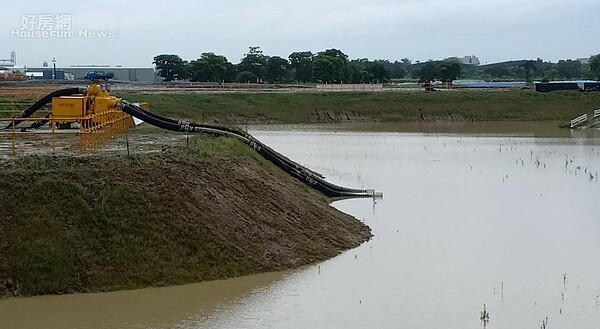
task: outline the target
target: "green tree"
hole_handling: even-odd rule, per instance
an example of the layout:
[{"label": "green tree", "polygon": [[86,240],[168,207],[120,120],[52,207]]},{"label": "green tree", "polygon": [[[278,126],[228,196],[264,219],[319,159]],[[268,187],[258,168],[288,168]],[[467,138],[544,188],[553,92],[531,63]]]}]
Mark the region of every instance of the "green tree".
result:
[{"label": "green tree", "polygon": [[502,66],[493,66],[485,69],[485,72],[491,76],[497,78],[506,77],[504,76],[509,76],[510,74],[509,70],[506,67]]},{"label": "green tree", "polygon": [[335,81],[337,73],[336,72],[336,59],[328,56],[319,55],[315,57],[313,64],[313,77],[318,81],[325,83],[331,83]]},{"label": "green tree", "polygon": [[407,70],[410,70],[410,64],[406,65],[402,62],[400,62],[396,61],[392,63],[387,60],[378,60],[374,62],[380,63],[382,64],[387,72],[387,75],[386,79],[399,79],[403,78],[406,74]]},{"label": "green tree", "polygon": [[512,77],[518,79],[523,79],[523,80],[527,78],[527,72],[526,72],[524,67],[520,65],[518,66],[511,67],[511,71],[510,69],[511,75]]},{"label": "green tree", "polygon": [[527,83],[529,83],[533,82],[537,68],[536,63],[535,61],[527,61],[520,65],[520,67],[524,70],[525,74],[525,78]]},{"label": "green tree", "polygon": [[270,58],[268,58],[266,66],[267,68],[267,80],[270,82],[281,82],[285,79],[287,66],[290,64],[286,59],[276,56]]},{"label": "green tree", "polygon": [[430,82],[434,81],[438,76],[439,78],[439,72],[437,63],[433,62],[427,62],[421,69],[418,74],[419,83],[420,82]]},{"label": "green tree", "polygon": [[581,63],[577,60],[560,60],[557,64],[557,68],[560,74],[560,76],[568,80],[574,78],[580,77],[581,73]]},{"label": "green tree", "polygon": [[253,47],[249,47],[249,53],[245,54],[241,61],[238,65],[238,70],[241,72],[247,71],[252,73],[256,76],[261,80],[263,80],[266,78],[267,70],[266,66],[268,57],[264,55],[262,50],[257,46]]},{"label": "green tree", "polygon": [[583,79],[590,80],[596,79],[595,78],[591,72],[590,64],[588,63],[582,63],[581,66],[581,73],[580,77]]},{"label": "green tree", "polygon": [[[421,73],[421,69],[414,68],[416,69],[411,69],[410,74],[410,78],[413,79],[420,79]],[[422,82],[424,81],[419,81]]]},{"label": "green tree", "polygon": [[438,78],[443,82],[447,84],[452,85],[452,81],[457,79],[461,74],[461,67],[458,61],[451,59],[441,61],[437,64],[438,70]]},{"label": "green tree", "polygon": [[598,80],[600,80],[600,54],[593,56],[590,57],[590,59],[589,63],[591,74]]},{"label": "green tree", "polygon": [[348,75],[346,80],[350,83],[355,83],[355,84],[368,82],[370,79],[368,71],[367,73],[366,63],[368,63],[368,59],[360,59],[358,60],[353,60],[348,62],[346,66],[347,75]]},{"label": "green tree", "polygon": [[536,69],[535,70],[535,75],[540,77],[545,75],[547,71],[551,69],[553,66],[553,64],[549,62],[545,62],[540,58],[538,57],[535,62]]},{"label": "green tree", "polygon": [[339,59],[345,63],[348,61],[348,56],[340,50],[333,48],[334,49],[329,49],[319,53],[319,55],[321,55],[333,57]]},{"label": "green tree", "polygon": [[369,75],[369,82],[374,83],[382,83],[389,79],[390,73],[384,65],[382,61],[375,61],[371,62],[367,62],[366,66],[366,70]]},{"label": "green tree", "polygon": [[438,73],[438,78],[443,82],[447,84],[452,85],[452,81],[457,79],[461,74],[462,69],[459,63],[456,59],[448,59],[437,63]]},{"label": "green tree", "polygon": [[183,60],[180,56],[172,54],[162,54],[154,57],[153,63],[158,71],[159,76],[163,77],[167,81],[172,81],[176,79],[186,79],[186,68],[187,62]]},{"label": "green tree", "polygon": [[314,58],[313,65],[313,78],[323,83],[340,83],[351,79],[351,73],[347,68],[347,55],[336,49],[331,49],[320,53]]},{"label": "green tree", "polygon": [[238,74],[237,75],[235,81],[239,83],[253,83],[258,82],[259,78],[253,73],[249,71],[243,71]]},{"label": "green tree", "polygon": [[189,63],[189,74],[191,79],[195,81],[205,81],[218,82],[223,81],[227,72],[228,62],[226,57],[212,53],[203,53],[200,58]]},{"label": "green tree", "polygon": [[238,72],[238,66],[229,62],[228,61],[224,80],[227,82],[234,82],[236,79]]},{"label": "green tree", "polygon": [[312,75],[314,54],[308,50],[304,52],[294,52],[288,57],[290,61],[290,67],[295,70],[296,76],[296,80],[304,83],[312,81],[313,77]]},{"label": "green tree", "polygon": [[560,77],[560,73],[557,68],[554,68],[547,70],[544,75],[543,78],[544,81],[551,81],[558,80]]}]

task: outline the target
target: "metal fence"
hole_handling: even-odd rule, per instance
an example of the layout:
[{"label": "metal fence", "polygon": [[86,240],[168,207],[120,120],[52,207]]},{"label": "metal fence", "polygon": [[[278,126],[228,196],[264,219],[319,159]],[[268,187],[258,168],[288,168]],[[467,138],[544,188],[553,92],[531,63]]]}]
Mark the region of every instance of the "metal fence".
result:
[{"label": "metal fence", "polygon": [[317,91],[324,92],[383,92],[383,84],[320,84],[316,86]]}]

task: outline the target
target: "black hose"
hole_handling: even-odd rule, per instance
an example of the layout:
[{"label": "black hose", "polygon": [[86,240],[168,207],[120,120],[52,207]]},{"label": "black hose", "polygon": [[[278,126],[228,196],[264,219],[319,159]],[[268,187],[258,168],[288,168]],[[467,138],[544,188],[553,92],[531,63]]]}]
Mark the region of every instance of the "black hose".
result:
[{"label": "black hose", "polygon": [[[227,131],[210,128],[196,127],[180,123],[174,123],[174,120],[169,120],[167,121],[148,114],[140,108],[132,104],[128,104],[122,107],[123,111],[124,112],[132,116],[142,120],[154,126],[164,129],[176,132],[203,133],[218,136],[242,137]],[[242,139],[247,143],[247,139]]]},{"label": "black hose", "polygon": [[185,123],[155,114],[143,109],[135,105],[126,103],[122,108],[124,112],[157,127],[168,130],[177,132],[200,133],[209,134],[215,136],[227,136],[239,139],[253,148],[262,156],[292,176],[302,181],[306,184],[330,197],[373,197],[378,195],[372,190],[367,190],[342,187],[331,183],[316,175],[306,168],[290,160],[259,141],[247,133],[232,128],[203,124]]},{"label": "black hose", "polygon": [[43,126],[49,122],[49,118],[51,117],[51,114],[47,114],[47,115],[36,121],[31,124],[29,128],[32,129],[37,129]]},{"label": "black hose", "polygon": [[[304,172],[303,175],[309,182],[311,178],[318,181],[321,184],[332,190],[354,193],[365,193],[366,190],[361,189],[349,188],[336,185],[325,180],[316,173],[301,165],[289,159],[258,140],[251,135],[243,131],[232,128],[206,124],[200,124],[191,122],[186,124],[192,127],[196,127],[227,131],[228,132],[242,137],[250,141],[249,145],[262,155],[267,158],[280,167],[279,163],[283,163],[287,168],[281,168],[289,172],[288,166]],[[131,104],[132,107],[145,114],[146,116],[166,122],[181,125],[186,123],[153,113],[135,105]],[[367,191],[371,193],[375,191]]]},{"label": "black hose", "polygon": [[181,124],[182,122],[163,116],[154,113],[146,110],[137,105],[133,104],[129,104],[129,105],[137,110],[142,112],[146,115],[163,121],[176,124]]},{"label": "black hose", "polygon": [[[57,90],[48,94],[42,98],[25,110],[15,117],[18,118],[28,118],[44,106],[52,101],[52,98],[56,97],[67,96],[75,94],[79,94],[83,92],[86,88],[81,88],[69,88]],[[13,124],[18,125],[25,120],[13,120],[5,127],[2,129],[7,129],[12,128]]]},{"label": "black hose", "polygon": [[[292,176],[302,181],[312,187],[331,197],[373,197],[378,195],[372,190],[365,190],[342,187],[328,182],[305,167],[287,158],[256,139],[248,133],[232,128],[213,125],[192,123],[185,123],[147,111],[138,106],[124,102],[121,105],[124,112],[157,127],[168,130],[178,132],[200,133],[209,134],[215,136],[227,136],[239,139],[250,146],[262,156]],[[17,116],[16,118],[28,118],[48,103],[55,97],[67,96],[84,92],[86,88],[68,88],[55,91],[45,96],[39,100]],[[48,115],[43,118],[33,123],[29,128],[38,128],[47,123]],[[16,120],[8,124],[4,129],[12,128],[13,124],[17,125],[25,120]]]},{"label": "black hose", "polygon": [[180,131],[181,125],[176,123],[168,122],[154,117],[147,114],[143,112],[139,108],[131,104],[122,107],[123,112],[128,114],[152,125],[163,129],[178,132]]}]

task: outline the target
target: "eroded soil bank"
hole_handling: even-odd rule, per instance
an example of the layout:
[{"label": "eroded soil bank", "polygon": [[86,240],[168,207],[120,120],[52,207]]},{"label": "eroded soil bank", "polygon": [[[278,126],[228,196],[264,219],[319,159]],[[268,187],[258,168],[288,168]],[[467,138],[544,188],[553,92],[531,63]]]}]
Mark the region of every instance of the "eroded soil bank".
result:
[{"label": "eroded soil bank", "polygon": [[288,93],[274,94],[264,93],[242,94],[162,94],[116,93],[121,97],[133,101],[147,101],[153,111],[170,117],[188,119],[193,121],[226,124],[259,124],[282,123],[287,124],[310,123],[394,122],[464,122],[497,121],[552,121],[565,123],[574,118],[598,108],[600,93],[561,92],[549,93],[541,93],[525,90],[495,91],[463,90],[433,92],[416,91],[410,92],[358,93]]},{"label": "eroded soil bank", "polygon": [[198,137],[187,147],[170,148],[160,153],[132,156],[24,157],[0,164],[0,293],[2,297],[106,291],[197,282],[293,268],[333,257],[345,250],[356,247],[371,237],[370,229],[354,218],[331,208],[329,200],[264,160],[243,144],[227,138],[212,139]]}]

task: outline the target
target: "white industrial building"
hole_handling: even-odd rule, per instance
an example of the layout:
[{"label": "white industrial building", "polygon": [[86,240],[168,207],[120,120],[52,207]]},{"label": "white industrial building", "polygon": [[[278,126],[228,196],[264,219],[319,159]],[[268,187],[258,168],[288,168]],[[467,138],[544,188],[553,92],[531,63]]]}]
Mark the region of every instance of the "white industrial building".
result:
[{"label": "white industrial building", "polygon": [[[105,73],[112,72],[114,76],[113,80],[118,81],[148,83],[155,83],[163,80],[152,67],[119,67],[97,66],[78,66],[76,67],[56,67],[57,76],[59,76],[58,72],[64,72],[64,78],[70,80],[84,80],[87,73],[91,71],[101,72]],[[26,74],[29,76],[35,75],[35,73],[53,71],[53,67],[27,67]]]},{"label": "white industrial building", "polygon": [[473,65],[477,66],[480,65],[480,61],[478,57],[473,55],[469,55],[459,59],[462,64],[469,65]]},{"label": "white industrial building", "polygon": [[161,79],[152,67],[145,68],[141,67],[66,67],[61,69],[67,74],[71,74],[76,80],[85,79],[86,74],[91,71],[103,72],[105,73],[112,72],[114,76],[113,80],[132,82],[153,83],[163,81]]}]

